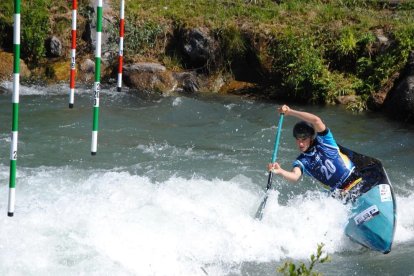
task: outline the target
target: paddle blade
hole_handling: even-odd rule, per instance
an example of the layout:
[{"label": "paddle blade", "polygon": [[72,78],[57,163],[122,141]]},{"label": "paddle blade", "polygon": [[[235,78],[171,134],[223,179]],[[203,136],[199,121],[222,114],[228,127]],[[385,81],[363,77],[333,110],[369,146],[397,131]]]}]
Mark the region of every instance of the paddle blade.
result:
[{"label": "paddle blade", "polygon": [[267,192],[257,211],[255,217],[255,219],[262,220],[263,215],[266,204],[267,202],[268,194]]}]

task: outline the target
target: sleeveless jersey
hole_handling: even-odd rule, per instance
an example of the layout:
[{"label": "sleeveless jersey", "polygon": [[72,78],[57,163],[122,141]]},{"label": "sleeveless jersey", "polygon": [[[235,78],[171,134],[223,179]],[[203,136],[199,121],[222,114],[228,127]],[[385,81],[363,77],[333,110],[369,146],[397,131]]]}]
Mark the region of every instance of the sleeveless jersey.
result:
[{"label": "sleeveless jersey", "polygon": [[341,153],[331,131],[327,128],[324,132],[318,133],[311,148],[305,152],[300,154],[294,162],[292,166],[301,168],[302,172],[313,177],[322,183],[324,186],[332,191],[341,186],[351,174],[355,167],[351,160],[345,155]]}]

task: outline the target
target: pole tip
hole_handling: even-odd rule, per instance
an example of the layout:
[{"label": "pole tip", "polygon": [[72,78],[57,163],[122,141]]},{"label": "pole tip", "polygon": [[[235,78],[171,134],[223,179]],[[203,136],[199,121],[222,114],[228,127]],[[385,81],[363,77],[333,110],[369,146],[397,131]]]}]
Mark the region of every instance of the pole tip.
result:
[{"label": "pole tip", "polygon": [[69,106],[69,107],[71,110],[74,106],[74,104],[70,103]]},{"label": "pole tip", "polygon": [[91,152],[91,155],[94,156],[98,153],[96,152]]},{"label": "pole tip", "polygon": [[10,217],[13,217],[14,213],[12,212],[8,212],[8,214],[6,214]]},{"label": "pole tip", "polygon": [[121,92],[122,91],[122,87],[117,87],[117,92]]}]

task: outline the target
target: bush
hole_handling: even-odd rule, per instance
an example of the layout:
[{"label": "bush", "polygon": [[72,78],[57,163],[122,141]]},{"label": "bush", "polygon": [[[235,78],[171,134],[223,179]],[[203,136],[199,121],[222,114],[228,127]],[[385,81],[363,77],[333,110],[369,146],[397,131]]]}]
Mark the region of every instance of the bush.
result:
[{"label": "bush", "polygon": [[27,62],[30,67],[37,65],[41,59],[41,58],[45,56],[46,49],[45,48],[45,41],[49,34],[49,15],[45,1],[39,0],[28,2],[27,4],[22,11],[21,18],[21,44],[22,58]]},{"label": "bush", "polygon": [[1,1],[0,4],[0,47],[11,50],[12,48],[13,40],[12,42],[13,36],[13,6],[12,1]]},{"label": "bush", "polygon": [[157,23],[150,21],[145,21],[144,23],[140,24],[137,17],[133,16],[126,19],[125,31],[127,34],[125,38],[125,51],[127,55],[133,55],[142,54],[153,51],[157,44],[160,35],[164,34],[164,28]]},{"label": "bush", "polygon": [[296,98],[300,100],[309,100],[313,102],[325,102],[330,85],[330,81],[327,69],[325,65],[321,49],[314,46],[315,41],[313,37],[305,34],[293,33],[288,32],[277,38],[275,44],[270,47],[270,54],[273,58],[272,70],[281,77],[281,82],[287,89],[296,93]]},{"label": "bush", "polygon": [[278,272],[283,273],[283,275],[290,276],[308,276],[312,275],[313,276],[322,275],[321,273],[313,272],[313,270],[316,264],[321,263],[325,263],[330,261],[330,257],[328,255],[322,256],[324,253],[322,249],[323,249],[324,244],[323,243],[318,245],[316,256],[313,253],[310,257],[310,262],[308,267],[307,265],[303,263],[295,264],[290,261],[286,261],[283,265],[278,268]]}]

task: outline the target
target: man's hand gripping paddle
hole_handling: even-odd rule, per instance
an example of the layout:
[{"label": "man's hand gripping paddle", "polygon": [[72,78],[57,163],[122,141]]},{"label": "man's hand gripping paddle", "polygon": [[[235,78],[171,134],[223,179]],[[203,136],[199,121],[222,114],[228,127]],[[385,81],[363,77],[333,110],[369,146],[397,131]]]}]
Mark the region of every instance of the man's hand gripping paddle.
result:
[{"label": "man's hand gripping paddle", "polygon": [[[262,219],[267,200],[272,183],[273,174],[270,170],[269,172],[268,179],[267,188],[265,196],[256,213],[255,218],[260,220]],[[280,116],[278,125],[277,129],[277,133],[274,146],[272,158],[272,163],[276,163],[278,149],[282,126],[284,115],[284,113],[280,113]]]}]

